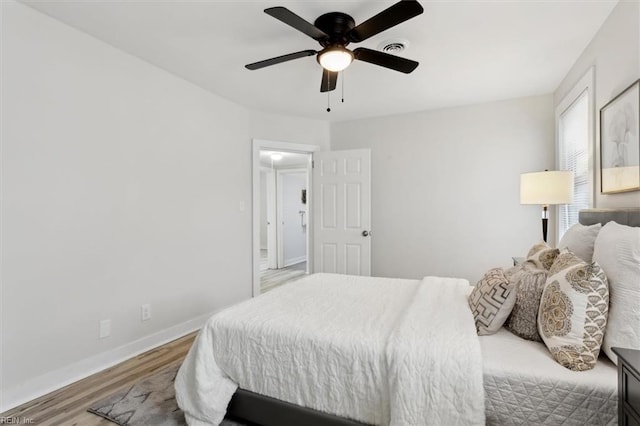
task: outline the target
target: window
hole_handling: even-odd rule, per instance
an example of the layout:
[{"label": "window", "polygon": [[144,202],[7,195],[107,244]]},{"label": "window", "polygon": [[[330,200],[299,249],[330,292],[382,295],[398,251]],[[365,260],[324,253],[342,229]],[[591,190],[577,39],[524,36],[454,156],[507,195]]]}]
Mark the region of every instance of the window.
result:
[{"label": "window", "polygon": [[578,222],[578,213],[581,209],[590,208],[592,201],[592,178],[593,171],[591,154],[593,145],[592,140],[592,128],[593,106],[591,90],[592,72],[591,69],[569,94],[561,104],[557,113],[557,161],[559,170],[571,170],[574,174],[574,202],[569,205],[560,205],[558,209],[558,240],[570,226]]}]

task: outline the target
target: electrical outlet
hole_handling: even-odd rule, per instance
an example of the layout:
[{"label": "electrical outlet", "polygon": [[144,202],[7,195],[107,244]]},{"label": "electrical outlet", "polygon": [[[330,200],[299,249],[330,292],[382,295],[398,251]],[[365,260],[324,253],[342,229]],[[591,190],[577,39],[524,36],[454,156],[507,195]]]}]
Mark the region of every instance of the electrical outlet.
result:
[{"label": "electrical outlet", "polygon": [[141,321],[146,321],[151,319],[151,308],[150,304],[144,304],[142,305],[141,306]]},{"label": "electrical outlet", "polygon": [[110,319],[107,319],[99,321],[99,338],[102,339],[109,337],[111,334],[111,321]]}]

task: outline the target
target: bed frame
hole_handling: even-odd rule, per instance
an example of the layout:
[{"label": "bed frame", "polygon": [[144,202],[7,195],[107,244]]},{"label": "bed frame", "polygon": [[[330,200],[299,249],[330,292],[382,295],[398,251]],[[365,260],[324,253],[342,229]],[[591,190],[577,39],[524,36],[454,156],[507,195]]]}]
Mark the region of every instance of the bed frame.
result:
[{"label": "bed frame", "polygon": [[258,394],[242,389],[238,389],[232,398],[227,409],[227,415],[233,420],[248,421],[250,425],[273,426],[363,426],[364,424],[359,422],[299,406],[276,399]]},{"label": "bed frame", "polygon": [[[351,420],[289,403],[242,389],[238,389],[232,398],[227,409],[227,414],[231,419],[246,422],[251,425],[272,426],[363,426],[364,424]],[[640,208],[629,208],[625,209],[587,209],[579,211],[579,222],[584,225],[592,225],[598,223],[605,224],[610,221],[614,221],[620,224],[629,226],[640,227]]]},{"label": "bed frame", "polygon": [[614,221],[620,224],[635,227],[640,227],[640,207],[638,208],[612,209],[584,209],[579,212],[579,222],[584,225],[592,225],[600,222],[603,225],[610,221]]}]

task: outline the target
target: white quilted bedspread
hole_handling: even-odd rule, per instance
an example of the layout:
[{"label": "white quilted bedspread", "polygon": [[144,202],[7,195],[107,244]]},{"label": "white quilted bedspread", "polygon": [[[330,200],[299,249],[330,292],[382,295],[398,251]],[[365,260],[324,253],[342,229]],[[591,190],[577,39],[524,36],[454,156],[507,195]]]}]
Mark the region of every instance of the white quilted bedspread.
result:
[{"label": "white quilted bedspread", "polygon": [[230,308],[212,317],[202,330],[184,362],[176,379],[176,397],[190,426],[217,425],[222,420],[228,403],[237,386],[263,395],[374,425],[410,426],[415,425],[484,425],[484,399],[480,346],[466,298],[468,283],[465,279],[426,278],[422,281],[323,274],[315,274]]},{"label": "white quilted bedspread", "polygon": [[580,426],[587,425],[617,425],[617,369],[608,359],[601,357],[594,369],[582,372],[570,371],[555,362],[543,343],[527,341],[512,334],[505,328],[494,335],[480,337],[483,361],[487,425],[554,425]]}]

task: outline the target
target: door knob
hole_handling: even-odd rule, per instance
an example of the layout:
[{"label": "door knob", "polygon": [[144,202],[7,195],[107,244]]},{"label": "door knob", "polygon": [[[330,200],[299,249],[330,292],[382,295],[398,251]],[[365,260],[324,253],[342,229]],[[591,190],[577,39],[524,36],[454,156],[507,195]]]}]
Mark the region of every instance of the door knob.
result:
[{"label": "door knob", "polygon": [[370,235],[370,232],[366,230],[365,230],[363,231],[362,232],[362,236],[366,237]]}]

